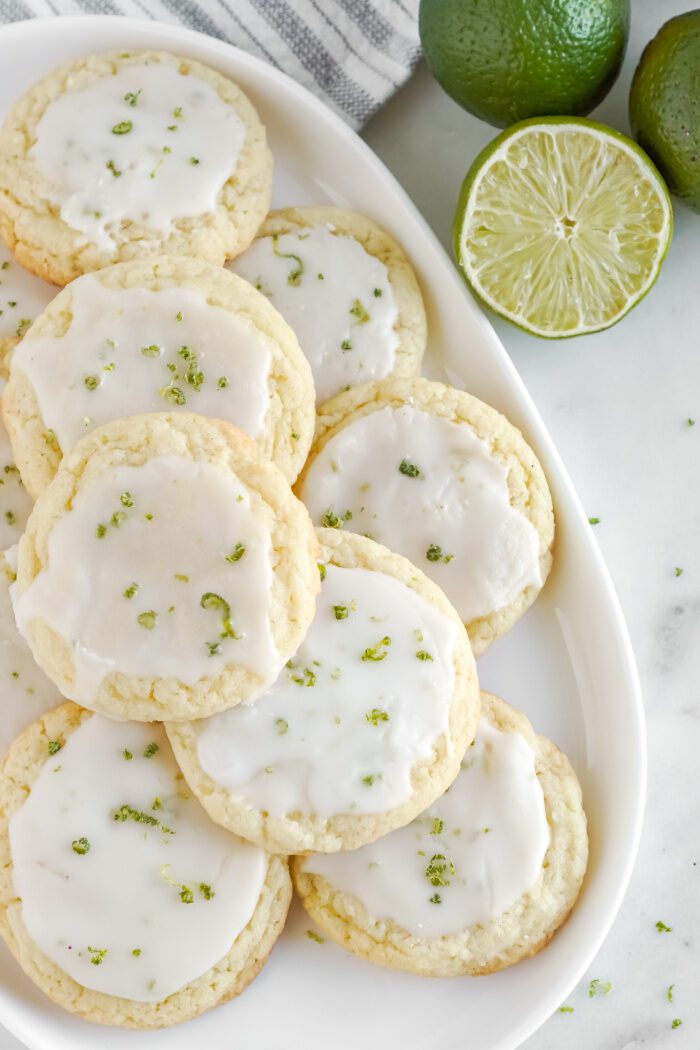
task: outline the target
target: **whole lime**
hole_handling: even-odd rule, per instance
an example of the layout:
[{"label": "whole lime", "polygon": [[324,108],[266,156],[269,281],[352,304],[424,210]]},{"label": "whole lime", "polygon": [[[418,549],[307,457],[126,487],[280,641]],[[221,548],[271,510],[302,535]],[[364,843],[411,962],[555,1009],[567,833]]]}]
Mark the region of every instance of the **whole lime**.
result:
[{"label": "whole lime", "polygon": [[491,124],[503,127],[534,115],[584,115],[596,106],[607,93],[618,75],[627,43],[630,14],[630,0],[421,0],[419,19],[420,36],[427,63],[442,88],[464,108]]},{"label": "whole lime", "polygon": [[635,137],[657,165],[672,192],[683,199],[692,208],[700,212],[700,10],[694,10],[667,21],[645,49],[635,72],[630,95],[630,119]]}]

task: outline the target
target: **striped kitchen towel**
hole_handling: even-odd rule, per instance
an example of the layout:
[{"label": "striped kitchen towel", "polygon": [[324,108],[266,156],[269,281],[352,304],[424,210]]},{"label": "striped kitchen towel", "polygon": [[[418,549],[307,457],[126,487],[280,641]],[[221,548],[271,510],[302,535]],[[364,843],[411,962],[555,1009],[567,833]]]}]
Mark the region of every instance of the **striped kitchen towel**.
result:
[{"label": "striped kitchen towel", "polygon": [[239,46],[278,67],[321,98],[355,128],[361,127],[411,74],[420,56],[417,22],[418,0],[23,0],[21,0],[0,0],[0,21],[10,22],[35,17],[88,14],[123,15],[184,25]]}]

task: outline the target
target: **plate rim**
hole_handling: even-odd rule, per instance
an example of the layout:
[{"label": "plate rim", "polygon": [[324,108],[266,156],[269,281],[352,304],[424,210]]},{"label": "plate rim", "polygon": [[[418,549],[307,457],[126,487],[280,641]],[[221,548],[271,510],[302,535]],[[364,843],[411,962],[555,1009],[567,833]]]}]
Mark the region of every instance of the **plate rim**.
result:
[{"label": "plate rim", "polygon": [[[61,33],[82,32],[87,23],[118,26],[122,30],[139,34],[154,32],[167,35],[175,42],[194,42],[211,50],[212,55],[231,60],[270,80],[279,90],[296,95],[305,107],[316,111],[343,138],[399,200],[401,206],[445,260],[460,291],[464,306],[484,336],[503,373],[528,417],[528,439],[536,447],[545,447],[548,461],[557,469],[557,489],[562,490],[575,516],[587,521],[586,515],[572,480],[556,446],[529,392],[488,316],[471,294],[437,235],[399,181],[372,149],[331,107],[286,73],[255,55],[227,41],[181,25],[155,19],[116,15],[83,14],[35,17],[0,25],[0,47],[15,37],[43,36],[53,29]],[[624,864],[617,876],[614,892],[608,890],[604,917],[563,986],[553,986],[508,1035],[487,1050],[514,1050],[539,1029],[579,982],[607,937],[627,891],[639,850],[647,795],[648,763],[646,721],[640,680],[632,645],[623,611],[608,568],[597,542],[590,536],[588,542],[589,554],[594,560],[614,629],[613,640],[620,672],[626,684],[629,711],[634,715],[634,724],[630,726],[637,743],[634,758],[637,767],[638,791]],[[4,1002],[0,998],[0,1023],[15,1037],[33,1050],[50,1050],[47,1044],[33,1041],[22,1016],[6,1018]]]}]

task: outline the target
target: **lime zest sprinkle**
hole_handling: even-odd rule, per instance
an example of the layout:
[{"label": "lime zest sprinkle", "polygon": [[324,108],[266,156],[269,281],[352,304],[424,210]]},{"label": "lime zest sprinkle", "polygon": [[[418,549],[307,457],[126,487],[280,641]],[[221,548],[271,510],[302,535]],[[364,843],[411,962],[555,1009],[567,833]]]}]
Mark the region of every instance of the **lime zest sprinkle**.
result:
[{"label": "lime zest sprinkle", "polygon": [[291,260],[297,264],[288,274],[287,281],[288,285],[295,287],[300,285],[302,276],[304,272],[304,263],[300,256],[293,253],[288,253],[282,252],[279,248],[279,235],[276,234],[271,237],[274,254],[278,257]]}]

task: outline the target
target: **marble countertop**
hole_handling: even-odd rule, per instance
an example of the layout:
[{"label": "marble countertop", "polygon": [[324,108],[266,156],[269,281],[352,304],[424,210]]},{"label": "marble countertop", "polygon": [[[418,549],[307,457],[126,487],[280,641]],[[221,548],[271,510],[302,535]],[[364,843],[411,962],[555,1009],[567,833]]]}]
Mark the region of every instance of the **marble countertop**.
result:
[{"label": "marble countertop", "polygon": [[[538,340],[493,317],[495,327],[524,380],[563,457],[589,515],[601,518],[596,533],[622,603],[640,669],[649,735],[649,782],[645,829],[634,875],[618,918],[585,980],[565,1001],[575,1012],[555,1015],[525,1044],[526,1050],[610,1050],[700,1046],[700,794],[697,775],[700,722],[700,217],[674,201],[675,236],[658,285],[628,317],[607,332],[558,343]],[[461,181],[475,155],[497,132],[453,104],[421,66],[413,79],[368,126],[363,136],[402,183],[449,250],[452,216]],[[613,90],[593,117],[628,131],[627,102],[631,77],[642,49],[666,19],[689,8],[686,0],[634,0],[631,36],[625,66]],[[609,995],[588,996],[588,982],[595,978],[614,984]],[[657,933],[657,919],[672,927],[671,933]],[[667,988],[674,983],[673,1004],[667,1002]],[[672,1030],[674,1017],[684,1023]]]},{"label": "marble countertop", "polygon": [[[645,831],[631,885],[612,931],[584,981],[565,1001],[575,1012],[555,1014],[525,1045],[526,1050],[626,1050],[700,1046],[700,867],[700,794],[697,775],[700,726],[700,217],[675,203],[676,231],[658,286],[625,320],[607,332],[560,343],[537,340],[494,318],[494,325],[531,393],[567,465],[589,514],[601,519],[595,530],[622,602],[639,665],[648,719],[650,771]],[[422,66],[413,79],[368,126],[363,136],[403,184],[446,246],[450,246],[452,214],[461,181],[474,156],[496,131],[467,114],[446,97]],[[629,82],[641,50],[663,21],[689,7],[687,0],[634,0],[631,37],[624,69],[613,90],[594,116],[626,131]],[[588,982],[595,977],[614,986],[608,995],[588,996]],[[19,1050],[21,1044],[0,1030],[0,1050]],[[657,933],[657,919],[672,927],[670,933]],[[674,1003],[667,1002],[667,988],[674,984]],[[682,1025],[672,1030],[672,1019],[681,1018]]]}]

